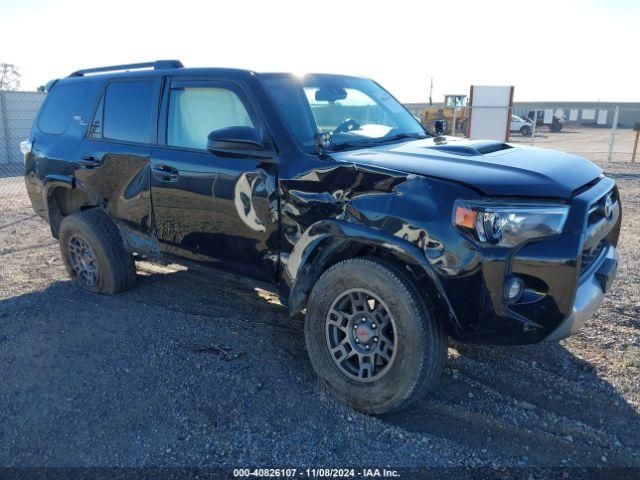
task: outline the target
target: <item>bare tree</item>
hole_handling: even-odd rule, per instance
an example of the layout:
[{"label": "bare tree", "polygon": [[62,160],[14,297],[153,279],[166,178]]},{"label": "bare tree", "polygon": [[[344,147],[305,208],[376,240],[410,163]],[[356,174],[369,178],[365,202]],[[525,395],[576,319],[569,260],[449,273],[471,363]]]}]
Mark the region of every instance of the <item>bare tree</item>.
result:
[{"label": "bare tree", "polygon": [[0,90],[17,90],[20,86],[20,74],[18,69],[15,65],[6,63],[0,63]]}]

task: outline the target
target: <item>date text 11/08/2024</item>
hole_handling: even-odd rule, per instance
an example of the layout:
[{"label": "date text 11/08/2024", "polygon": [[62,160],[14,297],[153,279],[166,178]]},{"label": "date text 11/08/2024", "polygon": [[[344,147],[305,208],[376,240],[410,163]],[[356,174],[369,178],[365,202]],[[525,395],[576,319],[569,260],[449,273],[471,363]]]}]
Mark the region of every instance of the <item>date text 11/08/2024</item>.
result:
[{"label": "date text 11/08/2024", "polygon": [[345,468],[308,468],[304,469],[290,468],[275,468],[243,469],[233,469],[233,478],[251,477],[264,478],[268,477],[283,478],[401,478],[401,474],[396,470],[384,468],[365,468],[361,469]]}]

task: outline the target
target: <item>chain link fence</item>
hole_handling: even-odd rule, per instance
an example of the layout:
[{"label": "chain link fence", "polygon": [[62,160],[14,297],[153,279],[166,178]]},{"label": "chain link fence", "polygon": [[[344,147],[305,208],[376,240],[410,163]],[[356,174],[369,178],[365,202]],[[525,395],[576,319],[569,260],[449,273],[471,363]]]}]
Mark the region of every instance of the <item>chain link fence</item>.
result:
[{"label": "chain link fence", "polygon": [[425,106],[408,105],[409,110],[431,131],[435,132],[437,126],[444,128],[443,134],[459,137],[469,138],[471,121],[474,114],[484,116],[488,113],[495,117],[500,117],[503,123],[506,118],[509,125],[508,142],[515,144],[521,144],[554,149],[583,156],[595,162],[605,170],[640,163],[640,149],[636,142],[638,135],[637,129],[640,125],[640,106],[622,106],[613,104],[601,105],[585,104],[586,106],[573,105],[568,107],[543,107],[539,105],[516,104],[512,108],[485,106],[448,106],[443,105]]},{"label": "chain link fence", "polygon": [[612,125],[610,139],[610,145],[608,153],[608,161],[617,164],[624,164],[629,162],[635,164],[640,164],[638,143],[640,139],[640,107],[631,107],[619,106],[613,112],[613,116],[615,120]]},{"label": "chain link fence", "polygon": [[[634,163],[638,160],[633,158],[633,145],[636,134],[634,127],[640,123],[640,107],[611,105],[603,107],[595,106],[545,109],[537,108],[517,107],[513,108],[513,114],[530,120],[537,118],[535,135],[531,135],[530,143],[537,146],[555,149],[584,156],[594,161],[606,170],[612,167]],[[517,130],[511,139],[513,143],[523,142],[527,143],[526,139],[519,138]]]},{"label": "chain link fence", "polygon": [[0,91],[0,199],[23,191],[22,179],[20,178],[23,174],[23,156],[20,150],[20,142],[28,138],[33,121],[45,96],[44,92],[26,92]]}]

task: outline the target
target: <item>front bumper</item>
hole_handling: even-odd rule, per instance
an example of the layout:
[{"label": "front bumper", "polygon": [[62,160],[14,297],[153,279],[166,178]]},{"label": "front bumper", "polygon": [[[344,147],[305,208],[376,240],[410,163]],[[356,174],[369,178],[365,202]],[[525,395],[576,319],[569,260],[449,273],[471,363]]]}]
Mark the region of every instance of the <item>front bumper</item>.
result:
[{"label": "front bumper", "polygon": [[[618,193],[613,180],[604,177],[593,186],[571,198],[569,216],[562,234],[527,243],[517,249],[506,252],[492,247],[476,248],[473,244],[469,248],[475,255],[462,256],[458,258],[468,262],[464,274],[443,281],[444,289],[461,326],[451,334],[456,340],[465,343],[513,345],[559,340],[577,331],[597,310],[615,274],[618,257],[616,250],[622,217],[622,211]],[[517,303],[509,304],[504,301],[504,281],[510,276],[517,277],[524,281],[525,293]],[[600,206],[609,194],[613,196],[612,210],[606,216]]]},{"label": "front bumper", "polygon": [[615,279],[619,257],[615,247],[609,246],[607,250],[599,260],[591,271],[583,280],[577,289],[571,314],[543,341],[552,342],[557,341],[567,337],[575,333],[583,326],[586,321],[592,317],[601,304],[608,288]]}]

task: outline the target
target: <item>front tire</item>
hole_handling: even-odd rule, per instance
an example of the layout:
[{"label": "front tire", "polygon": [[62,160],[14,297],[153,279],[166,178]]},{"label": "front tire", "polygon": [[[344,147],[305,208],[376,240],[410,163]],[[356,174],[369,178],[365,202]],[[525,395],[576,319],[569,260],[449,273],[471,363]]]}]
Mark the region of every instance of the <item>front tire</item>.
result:
[{"label": "front tire", "polygon": [[136,274],[135,263],[131,254],[126,251],[116,226],[102,210],[96,208],[67,216],[61,223],[59,231],[59,240],[63,260],[69,274],[75,283],[82,288],[95,293],[112,294],[126,290],[134,286],[136,282]]},{"label": "front tire", "polygon": [[531,127],[527,126],[529,125],[525,125],[521,127],[520,131],[523,136],[529,136],[531,133]]},{"label": "front tire", "polygon": [[313,289],[309,300],[305,322],[305,337],[310,361],[321,381],[336,397],[355,409],[369,414],[381,414],[405,408],[421,398],[427,390],[435,385],[442,372],[447,349],[446,334],[430,308],[407,274],[390,263],[372,258],[356,258],[338,263],[327,270],[319,279]]}]

